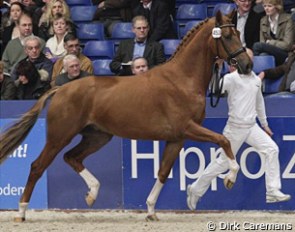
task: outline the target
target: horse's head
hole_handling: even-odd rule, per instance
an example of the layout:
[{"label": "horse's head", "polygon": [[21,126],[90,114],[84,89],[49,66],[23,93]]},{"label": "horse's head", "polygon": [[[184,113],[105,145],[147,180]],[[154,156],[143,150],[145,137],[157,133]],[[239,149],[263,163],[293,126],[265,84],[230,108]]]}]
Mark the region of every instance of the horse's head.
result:
[{"label": "horse's head", "polygon": [[226,60],[230,64],[236,65],[239,73],[243,74],[247,74],[251,72],[253,65],[252,61],[247,54],[245,49],[242,45],[239,37],[239,33],[236,29],[234,25],[231,21],[231,19],[234,15],[234,11],[228,15],[224,16],[218,11],[215,18],[215,26],[212,32],[212,37],[211,41],[213,52],[217,57]]}]

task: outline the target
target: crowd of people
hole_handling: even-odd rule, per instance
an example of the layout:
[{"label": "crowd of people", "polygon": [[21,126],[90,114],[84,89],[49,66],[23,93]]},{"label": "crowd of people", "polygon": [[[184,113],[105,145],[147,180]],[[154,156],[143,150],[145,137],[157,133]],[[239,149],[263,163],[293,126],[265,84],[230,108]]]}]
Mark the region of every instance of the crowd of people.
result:
[{"label": "crowd of people", "polygon": [[[14,82],[17,89],[21,82],[17,68],[27,62],[32,63],[37,71],[38,79],[41,79],[40,70],[43,75],[46,71],[48,78],[40,82],[52,87],[59,82],[56,78],[67,73],[68,66],[64,59],[71,57],[71,61],[78,59],[80,73],[93,74],[93,68],[92,61],[84,55],[79,39],[76,34],[77,26],[71,19],[70,8],[65,0],[5,0],[8,10],[2,15],[1,28],[2,33],[1,42],[1,60],[3,64],[3,75]],[[175,25],[177,8],[176,7],[176,0],[124,0],[120,1],[112,0],[93,0],[92,3],[97,7],[92,22],[100,22],[104,24],[106,40],[111,37],[114,24],[118,22],[131,22],[134,38],[121,40],[116,50],[115,55],[110,64],[110,70],[116,75],[124,76],[133,74],[132,65],[134,59],[140,57],[145,59],[149,68],[166,62],[163,45],[159,41],[163,39],[178,39]],[[291,17],[290,4],[287,0],[288,12],[284,10],[284,0],[232,0],[236,6],[236,11],[232,21],[240,33],[240,38],[243,46],[253,51],[254,55],[273,55],[276,63],[276,69],[265,70],[259,74],[259,78],[277,79],[284,76],[280,91],[294,92],[294,53],[295,49],[294,38],[294,23]],[[1,99],[7,99],[2,96],[4,86],[1,80]],[[9,97],[8,99],[16,99],[16,97]],[[69,80],[76,79],[68,76]]]}]

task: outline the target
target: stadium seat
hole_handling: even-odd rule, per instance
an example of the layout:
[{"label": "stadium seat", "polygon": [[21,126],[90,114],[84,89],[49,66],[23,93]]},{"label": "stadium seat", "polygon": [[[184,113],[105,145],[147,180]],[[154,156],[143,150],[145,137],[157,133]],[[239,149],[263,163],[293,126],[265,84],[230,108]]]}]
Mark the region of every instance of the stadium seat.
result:
[{"label": "stadium seat", "polygon": [[201,20],[192,20],[187,22],[186,22],[184,27],[178,28],[180,29],[179,32],[179,38],[182,39],[187,33],[189,31],[195,26],[201,22]]},{"label": "stadium seat", "polygon": [[69,7],[76,6],[89,6],[93,5],[93,4],[91,0],[66,0],[66,2]]},{"label": "stadium seat", "polygon": [[176,13],[175,22],[176,29],[178,33],[178,38],[181,38],[182,30],[184,29],[185,25],[188,21],[195,20],[205,20],[203,19],[207,18],[207,5],[205,4],[183,4],[179,6]]},{"label": "stadium seat", "polygon": [[112,41],[107,40],[103,41],[95,40],[97,41],[92,40],[94,41],[89,41],[85,43],[85,46],[83,50],[83,54],[92,60],[99,59],[112,59],[114,56],[114,42]]},{"label": "stadium seat", "polygon": [[75,22],[77,23],[84,22],[92,22],[93,17],[96,10],[97,6],[74,6],[70,8],[71,19]]},{"label": "stadium seat", "polygon": [[178,7],[176,15],[176,20],[188,21],[189,20],[202,20],[206,18],[207,18],[207,5],[205,4],[183,4]]},{"label": "stadium seat", "polygon": [[97,59],[92,61],[94,69],[94,75],[99,76],[113,76],[114,74],[115,73],[111,72],[109,65],[110,64],[112,60],[110,59]]},{"label": "stadium seat", "polygon": [[214,6],[212,16],[215,16],[218,10],[220,10],[222,14],[230,14],[228,13],[232,12],[232,10],[236,9],[236,4],[232,3],[219,3]]},{"label": "stadium seat", "polygon": [[104,34],[104,25],[101,23],[97,22],[95,23],[81,23],[77,25],[77,36],[82,44],[84,44],[88,41],[93,40],[103,40],[105,39]]},{"label": "stadium seat", "polygon": [[166,57],[167,58],[168,58],[173,54],[174,54],[175,51],[181,41],[180,39],[164,39],[160,40],[160,43],[162,43],[164,47],[164,53]]},{"label": "stadium seat", "polygon": [[253,67],[253,71],[257,74],[258,74],[262,71],[269,68],[274,68],[275,66],[275,61],[274,56],[266,55],[264,56],[254,56],[253,58],[253,62],[254,66]]},{"label": "stadium seat", "polygon": [[130,22],[117,22],[113,27],[111,35],[111,39],[118,40],[132,38],[135,36],[132,30],[132,23]]}]

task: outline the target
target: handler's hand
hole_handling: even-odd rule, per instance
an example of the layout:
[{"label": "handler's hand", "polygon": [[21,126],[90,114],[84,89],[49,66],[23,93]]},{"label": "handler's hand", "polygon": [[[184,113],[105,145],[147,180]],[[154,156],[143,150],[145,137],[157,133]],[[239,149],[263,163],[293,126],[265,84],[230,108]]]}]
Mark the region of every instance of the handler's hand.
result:
[{"label": "handler's hand", "polygon": [[266,133],[270,136],[274,135],[273,134],[272,130],[267,126],[266,126],[262,129],[264,129]]}]

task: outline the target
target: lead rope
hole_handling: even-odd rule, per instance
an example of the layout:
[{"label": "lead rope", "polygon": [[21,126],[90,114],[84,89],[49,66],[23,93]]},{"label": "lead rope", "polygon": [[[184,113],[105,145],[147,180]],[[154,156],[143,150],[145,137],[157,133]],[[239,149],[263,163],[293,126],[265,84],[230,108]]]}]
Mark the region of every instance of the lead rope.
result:
[{"label": "lead rope", "polygon": [[[211,82],[210,91],[210,103],[211,107],[215,108],[218,104],[221,96],[223,85],[223,79],[220,74],[219,69],[220,71],[218,63],[215,62],[213,66],[213,77]],[[214,103],[214,97],[216,97],[216,101]]]}]

